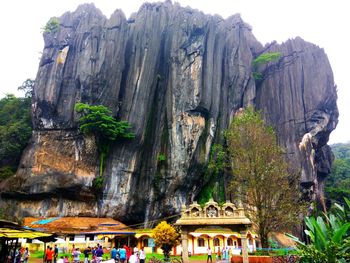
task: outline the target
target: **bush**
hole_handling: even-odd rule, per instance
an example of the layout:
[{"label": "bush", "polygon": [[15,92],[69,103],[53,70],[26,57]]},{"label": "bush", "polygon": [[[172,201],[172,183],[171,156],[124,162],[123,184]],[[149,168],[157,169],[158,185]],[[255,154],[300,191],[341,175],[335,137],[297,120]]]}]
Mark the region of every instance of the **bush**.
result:
[{"label": "bush", "polygon": [[59,21],[56,17],[52,17],[46,24],[43,29],[45,33],[52,33],[50,32],[54,33],[58,31],[60,26],[60,22]]},{"label": "bush", "polygon": [[257,66],[265,64],[276,61],[281,57],[281,53],[279,52],[267,52],[269,53],[264,53],[257,57],[257,58],[253,60],[253,66]]},{"label": "bush", "polygon": [[318,262],[350,262],[350,222],[348,217],[350,209],[350,201],[345,198],[346,206],[335,205],[336,210],[334,214],[324,214],[324,217],[318,216],[317,218],[313,217],[305,217],[305,223],[307,227],[305,233],[310,239],[311,244],[307,245],[299,240],[298,238],[288,234],[286,234],[298,244],[298,252],[302,262],[311,262],[309,263]]}]

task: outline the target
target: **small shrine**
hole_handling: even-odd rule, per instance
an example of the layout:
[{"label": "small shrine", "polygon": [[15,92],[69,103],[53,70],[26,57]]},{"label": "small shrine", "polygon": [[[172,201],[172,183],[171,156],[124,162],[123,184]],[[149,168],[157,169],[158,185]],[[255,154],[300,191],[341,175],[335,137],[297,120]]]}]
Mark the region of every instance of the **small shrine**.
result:
[{"label": "small shrine", "polygon": [[252,250],[256,248],[255,235],[247,230],[252,224],[250,220],[246,217],[244,208],[241,206],[236,207],[233,203],[227,201],[221,206],[211,198],[202,208],[197,202],[193,202],[189,207],[183,206],[181,212],[181,218],[177,220],[175,224],[181,227],[182,253],[183,262],[185,263],[189,262],[188,257],[188,253],[195,254],[206,254],[209,247],[215,252],[221,248],[227,248],[238,254],[242,253],[243,257],[243,263],[248,262],[248,249],[250,245],[251,249]]}]

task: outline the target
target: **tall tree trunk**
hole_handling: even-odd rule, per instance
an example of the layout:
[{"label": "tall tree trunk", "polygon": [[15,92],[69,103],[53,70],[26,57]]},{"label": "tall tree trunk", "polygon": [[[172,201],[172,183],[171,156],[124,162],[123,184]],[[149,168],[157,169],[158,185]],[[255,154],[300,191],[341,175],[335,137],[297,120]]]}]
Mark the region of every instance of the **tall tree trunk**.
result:
[{"label": "tall tree trunk", "polygon": [[268,249],[269,247],[268,239],[268,235],[263,231],[260,231],[259,234],[260,235],[261,245],[263,249]]}]

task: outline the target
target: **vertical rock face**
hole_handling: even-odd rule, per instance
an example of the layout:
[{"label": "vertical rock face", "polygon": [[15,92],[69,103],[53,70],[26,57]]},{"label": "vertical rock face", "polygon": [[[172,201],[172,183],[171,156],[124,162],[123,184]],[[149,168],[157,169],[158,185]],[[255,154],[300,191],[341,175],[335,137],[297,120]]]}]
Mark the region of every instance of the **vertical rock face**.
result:
[{"label": "vertical rock face", "polygon": [[301,184],[306,198],[310,200],[319,199],[319,203],[323,204],[323,181],[330,172],[332,160],[332,154],[327,142],[331,131],[335,129],[338,121],[338,112],[336,103],[337,97],[332,71],[327,57],[323,50],[318,47],[299,38],[278,45],[274,45],[269,49],[273,52],[279,52],[283,55],[277,64],[266,66],[263,70],[265,77],[263,81],[257,85],[256,106],[263,110],[266,119],[273,125],[279,136],[279,142],[286,148],[287,156],[295,171],[301,173]]},{"label": "vertical rock face", "polygon": [[[323,50],[300,39],[290,40],[281,45],[262,46],[251,33],[251,29],[237,14],[225,20],[220,17],[206,15],[198,11],[167,3],[145,4],[128,21],[119,9],[108,20],[92,5],[82,5],[74,13],[67,13],[59,18],[60,26],[58,30],[44,33],[45,45],[36,80],[33,102],[33,118],[35,129],[32,140],[25,153],[15,179],[15,188],[5,187],[2,195],[6,202],[15,202],[18,208],[17,213],[24,215],[92,215],[113,216],[129,222],[157,218],[179,212],[181,205],[196,198],[203,183],[201,169],[206,166],[211,145],[218,139],[237,109],[251,105],[262,110],[267,121],[277,129],[280,143],[287,148],[288,158],[296,169],[301,172],[301,181],[307,195],[311,198],[321,196],[322,182],[328,173],[331,164],[330,151],[327,144],[329,133],[335,128],[337,121],[336,91],[329,62]],[[82,137],[77,130],[77,116],[74,111],[74,104],[79,101],[91,104],[102,104],[110,108],[116,117],[130,122],[136,135],[135,141],[114,144],[107,160],[103,198],[98,202],[94,199],[91,183],[98,170],[96,147],[93,139]],[[257,83],[252,75],[252,60],[265,50],[282,52],[282,58],[276,63],[269,64],[260,69],[264,72],[264,79]],[[29,212],[28,203],[38,208]]]}]

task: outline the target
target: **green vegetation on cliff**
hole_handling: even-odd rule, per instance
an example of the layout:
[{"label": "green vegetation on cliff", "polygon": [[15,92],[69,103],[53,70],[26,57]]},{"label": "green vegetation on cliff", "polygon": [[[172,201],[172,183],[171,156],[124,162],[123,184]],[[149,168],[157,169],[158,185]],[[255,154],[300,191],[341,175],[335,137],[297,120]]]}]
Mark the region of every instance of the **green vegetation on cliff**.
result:
[{"label": "green vegetation on cliff", "polygon": [[224,180],[223,176],[225,165],[226,152],[223,146],[219,144],[214,144],[211,149],[210,154],[208,165],[206,170],[204,174],[204,181],[207,182],[203,187],[200,192],[198,197],[198,201],[200,205],[204,206],[205,203],[209,201],[210,197],[216,200],[222,205],[226,200],[225,199]]},{"label": "green vegetation on cliff", "polygon": [[13,95],[9,94],[0,100],[0,176],[0,181],[12,176],[16,171],[22,152],[28,143],[32,133],[31,112],[31,97],[22,98],[18,98]]},{"label": "green vegetation on cliff", "polygon": [[136,136],[130,131],[131,125],[126,121],[118,121],[112,116],[112,112],[106,107],[102,105],[90,105],[82,103],[76,103],[75,109],[81,116],[79,119],[79,128],[82,133],[88,135],[93,135],[95,138],[99,155],[99,175],[95,178],[93,182],[93,186],[96,191],[100,193],[102,190],[104,180],[103,179],[103,172],[105,168],[105,162],[108,155],[111,143],[121,139],[132,139]]},{"label": "green vegetation on cliff", "polygon": [[260,55],[252,61],[253,68],[252,72],[253,78],[257,81],[261,81],[263,78],[263,72],[259,72],[258,67],[262,65],[265,65],[271,62],[275,62],[279,60],[282,54],[279,52],[268,52]]},{"label": "green vegetation on cliff", "polygon": [[333,203],[335,202],[340,203],[344,203],[344,197],[350,199],[350,143],[340,143],[338,144],[331,145],[332,150],[335,156],[335,158],[332,169],[331,174],[326,180],[325,189],[325,194],[328,200],[329,200]]}]

